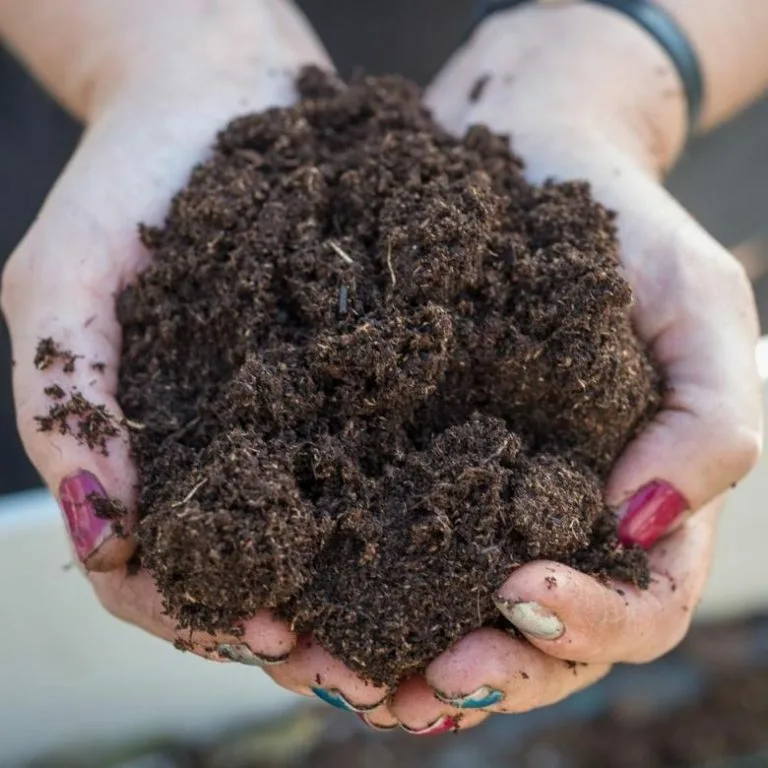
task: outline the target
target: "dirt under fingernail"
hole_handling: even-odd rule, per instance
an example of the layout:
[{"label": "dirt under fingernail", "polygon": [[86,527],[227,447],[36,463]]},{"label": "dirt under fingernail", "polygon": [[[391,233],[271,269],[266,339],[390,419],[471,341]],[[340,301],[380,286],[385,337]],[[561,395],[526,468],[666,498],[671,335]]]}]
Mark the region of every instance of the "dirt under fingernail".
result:
[{"label": "dirt under fingernail", "polygon": [[160,228],[142,228],[142,239],[153,255],[149,268],[118,299],[118,314],[124,333],[118,397],[128,419],[143,426],[130,434],[142,484],[138,536],[142,557],[181,627],[209,632],[229,629],[267,607],[300,632],[312,632],[319,643],[369,681],[389,685],[420,670],[467,632],[501,621],[492,596],[517,566],[539,558],[554,559],[590,574],[648,585],[647,555],[617,542],[614,517],[602,499],[604,481],[617,456],[660,406],[661,380],[630,325],[631,290],[620,274],[613,216],[593,201],[586,183],[530,185],[506,139],[476,126],[460,141],[441,131],[423,106],[418,88],[399,78],[361,78],[346,89],[316,69],[302,72],[298,105],[237,119],[220,133],[211,158],[196,169]]}]

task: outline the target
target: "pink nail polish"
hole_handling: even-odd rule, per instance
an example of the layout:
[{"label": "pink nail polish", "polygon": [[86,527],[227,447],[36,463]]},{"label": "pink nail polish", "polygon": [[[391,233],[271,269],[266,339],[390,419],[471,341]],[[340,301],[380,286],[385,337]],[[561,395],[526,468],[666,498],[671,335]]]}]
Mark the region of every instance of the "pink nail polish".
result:
[{"label": "pink nail polish", "polygon": [[668,483],[657,481],[646,486],[627,502],[619,513],[620,517],[618,533],[620,540],[626,545],[636,545],[644,549],[649,549],[688,511],[689,505],[685,498]]},{"label": "pink nail polish", "polygon": [[458,722],[455,717],[445,716],[441,717],[433,723],[429,725],[425,728],[420,730],[414,730],[402,725],[405,731],[413,735],[422,736],[430,736],[439,735],[456,730],[458,726]]},{"label": "pink nail polish", "polygon": [[108,499],[105,489],[94,475],[87,471],[80,471],[68,476],[62,480],[59,490],[59,499],[64,518],[78,559],[84,564],[113,533],[113,528],[109,520],[97,516],[93,502],[94,498]]}]

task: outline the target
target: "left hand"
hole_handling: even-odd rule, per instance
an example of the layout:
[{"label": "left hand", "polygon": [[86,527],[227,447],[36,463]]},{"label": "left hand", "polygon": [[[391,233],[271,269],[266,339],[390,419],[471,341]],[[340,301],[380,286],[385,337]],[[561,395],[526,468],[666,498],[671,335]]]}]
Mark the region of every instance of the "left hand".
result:
[{"label": "left hand", "polygon": [[[527,637],[523,642],[491,628],[467,636],[431,664],[423,678],[406,681],[396,693],[389,711],[410,729],[440,731],[453,725],[468,728],[495,712],[517,713],[554,703],[602,678],[615,662],[644,663],[663,655],[683,639],[704,588],[714,549],[717,515],[727,489],[749,471],[759,456],[761,433],[760,387],[754,358],[758,327],[750,286],[739,264],[669,196],[657,179],[682,142],[683,107],[678,88],[675,101],[666,97],[664,120],[657,121],[636,104],[652,74],[669,65],[661,51],[630,23],[592,8],[550,13],[543,42],[537,43],[547,11],[529,10],[494,16],[440,74],[428,96],[438,120],[459,136],[473,123],[485,123],[495,132],[512,134],[514,146],[526,161],[528,178],[540,182],[547,178],[590,180],[596,198],[617,212],[624,267],[635,294],[635,326],[667,373],[670,389],[660,414],[620,457],[607,486],[607,501],[617,509],[621,538],[650,550],[652,586],[645,592],[623,584],[606,584],[554,562],[533,562],[519,569],[499,590],[497,604],[503,615]],[[598,23],[608,26],[597,30],[605,51],[584,46]],[[480,77],[488,79],[482,96],[474,103],[467,97]]]}]

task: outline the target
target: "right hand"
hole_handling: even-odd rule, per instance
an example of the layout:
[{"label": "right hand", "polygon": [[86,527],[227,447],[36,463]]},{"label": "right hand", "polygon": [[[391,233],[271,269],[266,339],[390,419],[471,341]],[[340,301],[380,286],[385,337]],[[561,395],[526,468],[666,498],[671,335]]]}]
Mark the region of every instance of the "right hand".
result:
[{"label": "right hand", "polygon": [[[122,332],[115,313],[115,297],[147,263],[148,257],[137,238],[138,223],[161,224],[173,194],[183,187],[193,167],[204,158],[216,132],[235,116],[294,101],[293,81],[299,65],[312,62],[330,68],[326,55],[298,16],[285,3],[266,3],[250,10],[257,50],[231,51],[232,40],[243,39],[242,30],[230,30],[227,36],[213,37],[204,23],[199,38],[184,41],[188,56],[171,41],[156,68],[137,55],[139,73],[122,78],[117,93],[101,98],[75,154],[44,205],[40,215],[10,259],[3,275],[2,306],[11,334],[14,359],[13,382],[18,426],[26,451],[49,488],[60,501],[76,555],[104,607],[115,616],[204,657],[220,661],[232,660],[263,667],[284,687],[311,696],[319,678],[338,706],[352,700],[358,709],[382,702],[387,692],[364,683],[317,646],[296,637],[287,626],[265,611],[244,623],[241,636],[180,633],[147,571],[130,576],[125,566],[136,547],[130,533],[136,522],[136,475],[125,434],[109,440],[107,456],[77,443],[73,436],[39,432],[35,417],[47,414],[52,402],[43,390],[56,383],[68,393],[77,389],[91,402],[103,405],[119,419],[122,415],[116,398]],[[33,362],[39,341],[47,336],[79,356],[73,373],[65,373],[60,363],[39,371]],[[129,512],[118,522],[129,536],[120,537],[111,521],[97,518],[88,497],[93,493],[119,500]],[[376,711],[379,721],[395,723],[383,707]],[[96,362],[106,364],[103,374],[91,367]]]}]

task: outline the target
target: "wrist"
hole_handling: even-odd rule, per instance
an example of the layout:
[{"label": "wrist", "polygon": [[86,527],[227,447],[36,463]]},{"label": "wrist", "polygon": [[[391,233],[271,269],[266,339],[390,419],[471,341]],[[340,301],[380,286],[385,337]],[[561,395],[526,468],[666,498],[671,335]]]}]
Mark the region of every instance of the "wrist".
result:
[{"label": "wrist", "polygon": [[[330,63],[318,39],[291,0],[230,0],[226,3],[191,3],[187,0],[136,0],[132,2],[103,3],[99,0],[75,0],[75,12],[58,20],[65,26],[56,43],[38,38],[31,53],[33,67],[52,91],[79,119],[91,124],[117,103],[154,103],[160,106],[192,105],[195,101],[238,98],[246,109],[252,93],[267,90],[263,81],[271,76],[294,72],[308,62],[329,68]],[[49,14],[43,20],[57,22]]]},{"label": "wrist", "polygon": [[667,55],[651,36],[629,18],[611,9],[586,3],[552,7],[530,4],[491,16],[478,30],[467,48],[485,73],[499,74],[507,87],[495,90],[499,98],[503,98],[514,118],[512,128],[517,132],[519,123],[538,126],[543,132],[568,130],[604,139],[631,156],[650,173],[659,177],[675,162],[684,145],[686,133],[686,103],[679,77]]}]

